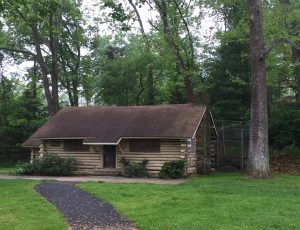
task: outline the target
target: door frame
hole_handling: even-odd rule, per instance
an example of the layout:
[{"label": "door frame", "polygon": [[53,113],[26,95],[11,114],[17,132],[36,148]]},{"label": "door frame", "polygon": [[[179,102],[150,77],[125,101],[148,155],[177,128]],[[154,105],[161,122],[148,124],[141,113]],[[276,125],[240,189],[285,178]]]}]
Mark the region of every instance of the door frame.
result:
[{"label": "door frame", "polygon": [[[117,169],[117,152],[116,150],[117,146],[115,145],[103,145],[102,158],[102,168],[105,169]],[[114,146],[115,162],[115,163],[114,167],[105,167],[105,147],[108,146]]]}]

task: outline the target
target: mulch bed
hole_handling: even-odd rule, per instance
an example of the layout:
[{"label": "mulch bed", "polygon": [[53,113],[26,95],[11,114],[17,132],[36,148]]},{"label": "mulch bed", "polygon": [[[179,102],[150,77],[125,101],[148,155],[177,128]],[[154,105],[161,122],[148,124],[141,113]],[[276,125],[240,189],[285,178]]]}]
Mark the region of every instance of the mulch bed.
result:
[{"label": "mulch bed", "polygon": [[92,196],[88,193],[76,187],[75,186],[75,182],[47,182],[39,184],[34,189],[48,200],[48,201],[56,206],[58,210],[62,212],[70,226],[72,230],[95,229],[135,229],[132,223],[124,217],[119,214],[111,205],[96,198]]}]

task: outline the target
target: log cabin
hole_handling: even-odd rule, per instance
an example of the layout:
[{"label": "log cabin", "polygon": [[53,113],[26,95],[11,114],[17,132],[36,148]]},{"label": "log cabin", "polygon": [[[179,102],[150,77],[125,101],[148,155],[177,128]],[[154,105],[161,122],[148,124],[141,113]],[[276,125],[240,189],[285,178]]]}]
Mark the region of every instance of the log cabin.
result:
[{"label": "log cabin", "polygon": [[205,106],[186,104],[176,105],[134,106],[106,106],[84,107],[65,107],[51,118],[23,143],[23,147],[31,148],[31,158],[42,157],[48,154],[56,154],[62,157],[75,157],[78,163],[77,175],[119,175],[122,171],[121,159],[138,162],[148,159],[147,168],[151,176],[158,176],[160,169],[166,161],[185,160],[185,175],[191,175],[205,173],[215,169],[215,144],[217,140],[217,135],[212,115]]}]

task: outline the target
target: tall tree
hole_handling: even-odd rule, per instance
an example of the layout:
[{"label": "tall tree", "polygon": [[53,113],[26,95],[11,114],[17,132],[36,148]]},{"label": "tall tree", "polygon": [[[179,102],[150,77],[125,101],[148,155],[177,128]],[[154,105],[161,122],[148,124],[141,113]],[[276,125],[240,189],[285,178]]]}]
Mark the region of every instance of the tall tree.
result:
[{"label": "tall tree", "polygon": [[207,88],[210,98],[212,112],[216,120],[248,120],[250,111],[250,68],[248,16],[247,15],[248,9],[245,0],[211,1],[204,1],[204,7],[212,9],[214,15],[220,15],[224,24],[223,26],[223,30],[216,32],[215,39],[219,40],[219,45],[216,47],[209,46],[205,51],[209,54],[205,59],[202,65],[204,69],[203,72],[208,74],[204,82]]},{"label": "tall tree", "polygon": [[294,10],[295,4],[291,5],[290,0],[279,0],[280,4],[282,5],[284,10],[283,12],[284,18],[283,23],[284,23],[283,27],[289,35],[292,38],[287,41],[291,44],[292,62],[293,60],[294,68],[294,74],[296,85],[295,83],[295,88],[296,102],[299,108],[300,108],[300,59],[299,32],[300,28],[299,23],[300,18],[296,16]]},{"label": "tall tree", "polygon": [[[148,54],[150,58],[151,56],[151,46],[148,35],[146,34],[142,20],[139,12],[138,7],[139,1],[138,4],[134,3],[133,0],[128,0],[128,1],[134,12],[139,25],[140,31],[144,40],[146,48],[147,56]],[[154,80],[153,65],[150,65],[148,69],[147,80],[147,91],[148,91],[147,95],[147,99],[146,104],[154,104],[155,102],[155,95]]]},{"label": "tall tree", "polygon": [[79,90],[82,78],[81,57],[82,48],[85,44],[85,40],[82,15],[80,9],[81,1],[73,0],[54,0],[44,1],[36,0],[20,1],[22,0],[12,1],[2,0],[0,3],[2,10],[1,16],[6,26],[5,36],[1,36],[2,43],[0,49],[4,51],[12,57],[22,54],[23,60],[35,61],[39,66],[40,75],[43,84],[45,97],[47,102],[48,111],[50,116],[54,115],[60,109],[59,100],[59,90],[64,91],[66,89],[71,106],[78,106],[79,94]]},{"label": "tall tree", "polygon": [[269,159],[268,136],[268,127],[267,90],[265,68],[265,55],[263,33],[262,0],[249,0],[249,10],[250,32],[250,44],[251,66],[252,92],[251,99],[251,113],[250,136],[249,145],[248,166],[249,176],[256,178],[265,178],[269,176]]},{"label": "tall tree", "polygon": [[58,60],[58,32],[61,25],[61,4],[57,1],[25,1],[9,1],[3,0],[0,5],[3,10],[1,15],[10,29],[9,34],[10,40],[5,44],[1,46],[1,49],[15,53],[15,52],[28,54],[37,62],[40,67],[41,77],[48,106],[48,111],[50,116],[54,115],[59,109],[58,80],[59,75]]},{"label": "tall tree", "polygon": [[[113,19],[121,22],[121,28],[130,29],[130,27],[124,26],[124,23],[130,21],[132,18],[138,22],[141,34],[144,39],[147,53],[151,56],[151,52],[158,52],[163,56],[172,56],[174,64],[175,74],[173,81],[174,82],[172,103],[187,102],[192,102],[194,97],[193,78],[199,77],[199,72],[195,63],[195,41],[190,27],[193,23],[196,24],[193,16],[193,8],[198,8],[196,1],[187,2],[180,0],[167,1],[163,0],[148,1],[140,0],[114,1],[108,0],[104,2],[104,6],[111,8],[113,11],[110,15]],[[158,16],[155,20],[151,19],[147,21],[150,25],[150,33],[146,34],[142,19],[137,9],[146,5],[149,6],[150,10],[155,12]],[[146,91],[148,91],[148,101],[152,104],[154,98],[153,89],[154,80],[153,71],[150,67],[147,77]],[[157,46],[152,39],[156,36],[160,38],[159,47],[151,47],[151,43]],[[126,2],[130,6],[126,8]],[[183,87],[183,97],[181,90]],[[135,14],[135,18],[131,16]],[[199,20],[200,15],[197,15]]]},{"label": "tall tree", "polygon": [[5,76],[1,74],[0,81],[0,155],[4,155],[7,159],[14,160],[18,158],[23,158],[27,155],[23,154],[27,152],[22,149],[21,145],[39,126],[45,122],[47,115],[46,109],[44,105],[41,87],[38,87],[37,82],[38,76],[34,76],[35,72],[32,68],[27,76],[30,81],[26,84],[19,81],[12,76]]},{"label": "tall tree", "polygon": [[81,1],[73,0],[64,1],[63,2],[62,18],[63,16],[62,25],[62,29],[60,30],[59,43],[59,49],[60,77],[60,81],[62,88],[66,90],[68,95],[69,101],[71,106],[79,106],[79,101],[80,87],[83,81],[83,65],[82,60],[83,56],[82,53],[83,48],[87,48],[86,46],[87,40],[83,26],[84,21],[82,16],[82,12],[80,11]]},{"label": "tall tree", "polygon": [[[194,49],[193,44],[192,37],[190,33],[189,27],[184,17],[179,4],[176,0],[173,1],[168,4],[165,0],[154,0],[156,8],[157,8],[159,13],[162,25],[164,37],[169,47],[173,53],[176,59],[176,63],[179,74],[183,76],[184,80],[184,84],[186,100],[188,102],[193,102],[194,96],[190,73],[193,69],[194,63]],[[179,29],[180,25],[180,21],[184,22],[185,29],[188,36],[189,50],[189,56],[186,61],[184,57],[184,52],[178,44],[178,40],[180,41]],[[172,17],[171,13],[172,10],[176,12]]]}]

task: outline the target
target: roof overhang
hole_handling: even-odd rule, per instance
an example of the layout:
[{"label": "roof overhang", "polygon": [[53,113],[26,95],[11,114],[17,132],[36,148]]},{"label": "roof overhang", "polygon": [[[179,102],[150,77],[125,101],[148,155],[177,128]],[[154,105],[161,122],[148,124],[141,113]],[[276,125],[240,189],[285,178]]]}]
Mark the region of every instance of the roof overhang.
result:
[{"label": "roof overhang", "polygon": [[205,113],[206,113],[207,109],[206,107],[202,115],[200,120],[199,121],[197,126],[194,131],[194,133],[192,137],[193,138],[195,138],[197,131],[201,123]]},{"label": "roof overhang", "polygon": [[84,141],[83,144],[86,145],[117,145],[124,139],[172,139],[174,140],[189,139],[192,137],[122,137],[120,138],[119,138],[117,142],[89,142]]}]

